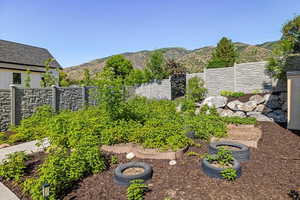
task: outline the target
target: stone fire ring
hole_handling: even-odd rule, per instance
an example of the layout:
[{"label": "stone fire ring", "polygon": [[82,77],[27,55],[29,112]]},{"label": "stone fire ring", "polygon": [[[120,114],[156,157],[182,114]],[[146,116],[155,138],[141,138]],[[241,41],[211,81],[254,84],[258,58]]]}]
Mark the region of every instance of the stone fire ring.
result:
[{"label": "stone fire ring", "polygon": [[110,145],[102,145],[100,149],[109,152],[120,154],[121,153],[127,153],[132,152],[134,153],[136,157],[143,159],[159,159],[174,160],[182,158],[184,154],[188,149],[188,146],[181,149],[175,152],[173,151],[168,151],[160,152],[159,150],[155,149],[150,149],[144,148],[139,145],[131,143],[128,143],[124,144],[119,144],[108,146]]}]

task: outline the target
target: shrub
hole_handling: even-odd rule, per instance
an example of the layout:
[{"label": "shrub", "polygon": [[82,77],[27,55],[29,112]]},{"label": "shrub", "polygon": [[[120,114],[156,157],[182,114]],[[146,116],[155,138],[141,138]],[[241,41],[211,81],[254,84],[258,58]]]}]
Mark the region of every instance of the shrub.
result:
[{"label": "shrub", "polygon": [[16,134],[10,136],[9,139],[9,143],[21,142],[34,140],[37,139],[41,139],[45,137],[46,136],[47,128],[46,129],[49,120],[54,114],[52,108],[49,106],[40,106],[42,107],[38,107],[31,117],[22,120],[20,125],[15,127],[11,127],[11,131],[16,132]]},{"label": "shrub", "polygon": [[168,77],[168,73],[166,70],[166,62],[163,55],[163,52],[159,50],[157,50],[152,53],[151,54],[149,59],[146,65],[146,67],[152,74],[153,79],[157,80],[161,80]]},{"label": "shrub", "polygon": [[192,100],[196,102],[199,102],[204,99],[207,93],[207,89],[205,87],[204,89],[204,84],[203,80],[197,77],[192,77],[194,78],[189,79],[188,83],[187,92],[187,98]]},{"label": "shrub", "polygon": [[204,157],[206,158],[208,162],[213,163],[211,162],[216,162],[221,165],[224,166],[230,166],[234,160],[234,158],[231,152],[230,151],[223,148],[219,148],[219,149],[216,155],[209,155],[209,154]]},{"label": "shrub", "polygon": [[24,152],[18,152],[10,154],[9,153],[7,160],[6,158],[0,166],[0,176],[6,179],[18,181],[20,181],[20,180],[24,173],[25,167],[26,169],[25,162],[28,159]]},{"label": "shrub", "polygon": [[144,198],[145,193],[147,192],[148,188],[145,184],[142,183],[145,181],[141,180],[137,179],[138,180],[133,180],[130,185],[127,189],[127,199],[130,200],[143,200]]},{"label": "shrub", "polygon": [[234,125],[243,124],[256,124],[257,122],[256,118],[250,117],[243,118],[239,117],[222,117],[221,119],[227,124],[236,124]]},{"label": "shrub", "polygon": [[8,142],[7,139],[8,141],[8,137],[4,132],[0,132],[0,144],[7,143]]},{"label": "shrub", "polygon": [[225,179],[231,181],[235,180],[237,176],[237,173],[235,169],[231,168],[228,168],[221,171],[221,176]]},{"label": "shrub", "polygon": [[241,92],[237,92],[227,91],[221,91],[221,96],[232,97],[238,98],[239,97],[245,96],[245,93]]},{"label": "shrub", "polygon": [[117,77],[122,79],[123,80],[127,79],[126,78],[130,73],[133,69],[133,65],[132,65],[131,61],[127,60],[123,55],[114,55],[116,56],[112,56],[108,59],[107,60],[105,64],[104,70],[108,70],[112,72],[115,78]]}]

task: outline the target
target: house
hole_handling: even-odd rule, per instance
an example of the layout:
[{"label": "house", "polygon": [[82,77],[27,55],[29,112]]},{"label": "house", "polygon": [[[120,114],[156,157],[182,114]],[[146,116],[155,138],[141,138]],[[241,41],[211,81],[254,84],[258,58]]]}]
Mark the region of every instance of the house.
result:
[{"label": "house", "polygon": [[287,71],[288,87],[288,128],[291,129],[296,130],[300,130],[300,71],[289,71],[288,73]]},{"label": "house", "polygon": [[[4,40],[0,40],[0,89],[8,89],[9,85],[13,84],[19,86],[24,86],[24,83],[27,76],[26,71],[29,70],[30,72],[30,87],[35,88],[40,88],[40,82],[42,79],[42,77],[46,70],[45,65],[45,61],[54,57],[48,52],[48,50],[43,48],[27,45]],[[53,61],[50,65],[50,71],[54,76],[58,78],[58,73],[56,69],[61,67],[57,61]]]}]

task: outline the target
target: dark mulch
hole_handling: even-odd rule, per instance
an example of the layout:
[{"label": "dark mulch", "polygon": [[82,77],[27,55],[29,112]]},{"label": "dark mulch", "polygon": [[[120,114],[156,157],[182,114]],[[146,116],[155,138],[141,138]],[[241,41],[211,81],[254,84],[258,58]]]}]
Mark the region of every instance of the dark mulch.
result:
[{"label": "dark mulch", "polygon": [[[25,171],[25,175],[23,179],[19,182],[22,183],[26,178],[33,177],[37,172],[37,167],[42,163],[46,156],[46,154],[41,152],[39,153],[35,153],[29,156],[29,158],[25,163],[26,167]],[[13,181],[3,180],[0,181],[4,184],[12,191],[22,200],[31,200],[31,197],[23,193],[23,192],[19,184]]]},{"label": "dark mulch", "polygon": [[[251,149],[251,161],[247,163],[242,163],[243,171],[242,177],[234,182],[210,178],[203,173],[200,168],[200,163],[198,158],[185,156],[182,160],[178,160],[177,166],[169,166],[167,160],[150,160],[134,159],[140,161],[145,161],[153,166],[154,174],[152,180],[148,181],[151,191],[146,194],[146,200],[162,200],[168,196],[173,200],[194,200],[203,199],[207,200],[212,199],[235,199],[239,200],[258,199],[289,199],[287,194],[290,189],[300,188],[300,137],[273,123],[265,122],[260,125],[263,131],[263,136],[259,143],[259,149]],[[89,200],[121,200],[126,199],[126,188],[118,186],[112,181],[113,171],[116,165],[111,167],[111,169],[100,174],[94,175],[86,178],[79,183],[78,188],[69,193],[64,199],[68,200],[72,199]],[[194,151],[202,154],[207,152],[207,144],[203,144],[201,148],[192,147],[189,151]],[[122,154],[119,158],[122,163],[127,161]]]},{"label": "dark mulch", "polygon": [[[235,100],[239,100],[240,102],[244,102],[244,103],[249,101],[250,97],[254,95],[255,94],[245,94],[244,96],[238,97],[228,97],[228,102],[234,101]],[[267,93],[259,93],[257,95],[263,96]]]},{"label": "dark mulch", "polygon": [[[145,200],[164,200],[167,196],[173,200],[197,200],[201,199],[208,200],[223,199],[238,200],[259,199],[257,200],[274,199],[278,200],[285,199],[289,199],[287,193],[292,189],[300,188],[300,137],[297,135],[273,123],[267,122],[259,124],[263,131],[263,135],[259,143],[258,149],[251,149],[251,160],[247,163],[242,163],[243,170],[242,177],[233,182],[229,182],[224,180],[209,178],[201,171],[199,158],[184,156],[183,160],[178,160],[176,166],[169,166],[167,160],[151,160],[133,159],[137,161],[144,161],[152,165],[154,171],[153,178],[147,182],[151,191],[146,194]],[[67,200],[75,199],[82,200],[126,200],[126,188],[117,185],[112,181],[113,171],[117,165],[113,165],[110,169],[102,173],[90,176],[80,181],[64,199]],[[207,144],[202,142],[202,147],[193,147],[188,151],[194,151],[203,154],[208,152]],[[126,162],[125,155],[117,155],[121,164]],[[21,199],[29,199],[21,197]]]}]

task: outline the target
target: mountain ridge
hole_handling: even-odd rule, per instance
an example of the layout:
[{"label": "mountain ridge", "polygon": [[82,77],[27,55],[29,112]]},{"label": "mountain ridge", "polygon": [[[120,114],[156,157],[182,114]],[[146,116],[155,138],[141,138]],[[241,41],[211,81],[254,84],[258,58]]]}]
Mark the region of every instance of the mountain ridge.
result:
[{"label": "mountain ridge", "polygon": [[[127,52],[120,54],[123,55],[133,63],[134,68],[140,69],[144,68],[149,57],[152,52],[156,50],[161,50],[167,59],[174,59],[178,62],[184,65],[190,73],[201,72],[211,57],[213,51],[216,46],[207,46],[191,50],[180,47],[173,47],[163,48],[152,50],[143,50],[135,52]],[[272,50],[277,43],[277,41],[270,42],[266,42],[261,44],[255,45],[245,44],[247,43],[236,42],[234,43],[236,48],[239,55],[237,63],[249,62],[262,61],[266,59],[271,56]],[[83,73],[84,69],[89,69],[93,75],[101,71],[105,64],[105,61],[112,56],[107,56],[107,57],[95,59],[89,62],[84,63],[79,65],[64,68],[64,72],[66,72],[69,79],[74,80],[79,80],[83,78]]]}]

